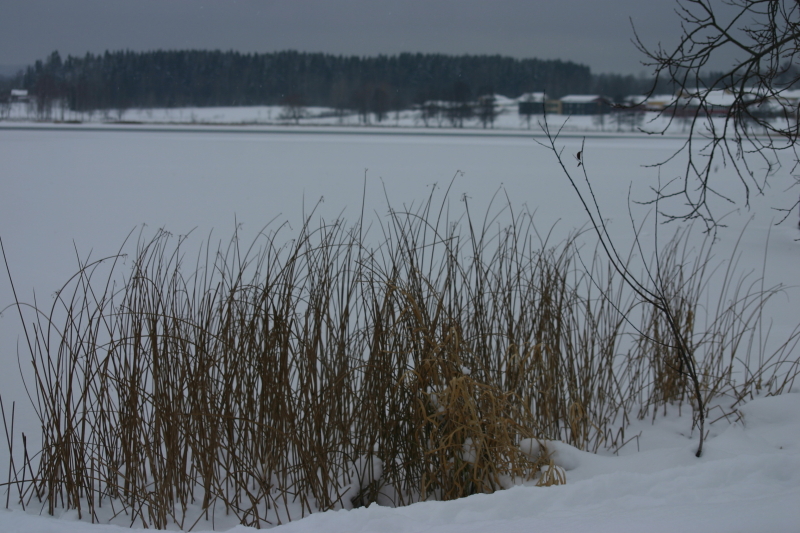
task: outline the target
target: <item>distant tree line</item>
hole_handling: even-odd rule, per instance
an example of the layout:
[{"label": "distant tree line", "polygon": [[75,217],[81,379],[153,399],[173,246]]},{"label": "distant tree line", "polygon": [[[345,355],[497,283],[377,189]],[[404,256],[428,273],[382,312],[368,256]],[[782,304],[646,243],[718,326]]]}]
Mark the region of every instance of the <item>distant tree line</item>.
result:
[{"label": "distant tree line", "polygon": [[626,95],[641,92],[649,83],[643,78],[611,74],[592,75],[589,67],[568,61],[512,58],[500,56],[457,56],[405,53],[393,56],[358,57],[289,51],[259,54],[213,51],[164,51],[142,52],[120,51],[62,59],[57,51],[14,77],[3,81],[4,88],[22,88],[28,90],[41,113],[46,114],[53,101],[61,100],[73,111],[82,111],[155,107],[281,105],[296,109],[308,106],[326,106],[343,112],[374,113],[379,119],[391,111],[430,101],[462,102],[493,93],[514,97],[527,92],[545,92],[554,99],[567,94],[597,93],[620,99]]}]

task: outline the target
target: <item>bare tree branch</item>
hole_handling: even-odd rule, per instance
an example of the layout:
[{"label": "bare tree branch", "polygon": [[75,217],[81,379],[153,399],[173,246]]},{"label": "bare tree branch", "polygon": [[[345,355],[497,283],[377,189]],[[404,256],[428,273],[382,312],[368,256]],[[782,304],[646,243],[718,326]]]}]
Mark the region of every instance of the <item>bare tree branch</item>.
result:
[{"label": "bare tree branch", "polygon": [[[645,65],[655,68],[655,80],[649,94],[666,81],[675,88],[677,99],[661,113],[670,119],[664,128],[653,133],[663,133],[676,117],[689,121],[689,140],[677,151],[687,156],[683,179],[657,191],[655,200],[683,199],[683,207],[675,209],[673,201],[659,213],[668,221],[701,219],[710,231],[721,225],[719,214],[710,201],[716,198],[735,204],[743,200],[723,195],[715,184],[714,171],[720,164],[733,167],[739,177],[744,205],[749,207],[752,194],[763,194],[771,179],[782,167],[778,156],[783,152],[790,154],[790,173],[797,171],[799,158],[797,150],[799,107],[787,92],[800,87],[800,2],[794,0],[679,0],[676,12],[680,19],[682,31],[678,44],[672,49],[646,47],[634,27],[634,43],[646,57]],[[724,51],[737,50],[736,60],[723,72],[711,73],[709,65],[715,63]],[[795,205],[778,209],[787,216]]]}]

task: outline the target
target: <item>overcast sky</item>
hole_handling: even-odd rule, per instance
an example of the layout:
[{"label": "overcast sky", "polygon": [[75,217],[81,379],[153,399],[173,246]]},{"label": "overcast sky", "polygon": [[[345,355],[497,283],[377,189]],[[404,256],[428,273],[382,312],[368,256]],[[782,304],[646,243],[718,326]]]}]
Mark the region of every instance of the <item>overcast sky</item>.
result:
[{"label": "overcast sky", "polygon": [[217,49],[247,52],[268,52],[290,49],[362,56],[406,52],[429,52],[453,54],[502,54],[516,57],[571,60],[590,66],[593,72],[644,73],[643,58],[632,43],[631,18],[646,44],[675,42],[680,28],[673,0],[251,0],[0,0],[0,65],[26,65],[58,49],[62,56],[126,49],[138,51],[162,49]]}]

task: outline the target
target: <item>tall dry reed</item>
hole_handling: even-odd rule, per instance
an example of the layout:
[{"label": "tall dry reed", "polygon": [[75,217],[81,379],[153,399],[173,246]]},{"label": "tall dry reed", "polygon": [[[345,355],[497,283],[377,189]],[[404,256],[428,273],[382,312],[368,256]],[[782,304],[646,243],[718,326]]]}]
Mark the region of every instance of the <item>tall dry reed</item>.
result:
[{"label": "tall dry reed", "polygon": [[[194,256],[188,240],[159,230],[150,240],[140,235],[135,253],[82,264],[48,309],[41,309],[26,330],[35,381],[29,384],[43,431],[40,451],[32,460],[26,448],[8,487],[25,506],[38,501],[48,513],[67,508],[92,521],[112,519],[161,529],[175,524],[185,529],[224,513],[247,525],[278,524],[317,511],[371,504],[404,505],[427,498],[448,499],[497,490],[537,476],[548,457],[531,457],[520,450],[521,439],[558,439],[589,451],[622,446],[630,417],[646,418],[671,403],[691,401],[688,382],[668,339],[670,330],[659,313],[635,298],[598,254],[579,254],[578,234],[558,244],[538,232],[529,213],[516,214],[505,227],[489,219],[480,227],[468,216],[453,224],[431,198],[419,210],[393,211],[375,227],[308,221],[294,236],[285,227],[262,231],[250,245],[241,244],[238,230],[225,245],[212,246],[210,237]],[[740,398],[760,387],[778,393],[797,372],[780,366],[797,343],[797,333],[767,361],[753,339],[764,302],[775,292],[736,283],[730,270],[717,309],[701,309],[710,258],[708,250],[690,252],[681,233],[659,253],[664,292],[670,296],[710,396]],[[740,360],[750,373],[735,375]],[[751,353],[763,358],[750,369]]]}]

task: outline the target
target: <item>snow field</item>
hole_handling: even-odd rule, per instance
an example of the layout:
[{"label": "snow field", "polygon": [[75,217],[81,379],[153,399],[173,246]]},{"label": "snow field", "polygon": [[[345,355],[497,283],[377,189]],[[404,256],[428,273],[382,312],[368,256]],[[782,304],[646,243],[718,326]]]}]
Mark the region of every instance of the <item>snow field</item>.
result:
[{"label": "snow field", "polygon": [[[408,110],[389,113],[383,121],[377,122],[371,117],[369,123],[364,124],[356,113],[349,113],[339,116],[334,109],[318,107],[308,107],[299,122],[286,117],[283,106],[197,107],[180,108],[126,109],[121,114],[116,110],[101,110],[90,112],[75,112],[56,106],[49,120],[88,125],[123,123],[153,125],[230,126],[245,126],[251,128],[268,126],[313,127],[384,130],[393,128],[412,129],[422,132],[453,131],[459,132],[479,130],[484,133],[521,132],[537,133],[540,129],[538,123],[545,118],[541,115],[533,115],[530,121],[519,115],[516,105],[501,107],[493,125],[485,129],[477,118],[467,120],[462,128],[454,128],[444,117],[429,120],[427,127],[420,117],[420,110]],[[680,119],[671,122],[666,118],[658,117],[657,113],[647,112],[639,124],[633,125],[617,120],[610,115],[600,116],[581,116],[551,115],[547,117],[548,122],[555,127],[563,127],[563,132],[599,133],[638,133],[638,128],[659,130],[666,127],[671,134],[681,134],[687,131],[687,121]],[[36,122],[35,109],[23,103],[16,103],[11,106],[5,119],[5,124]]]}]

